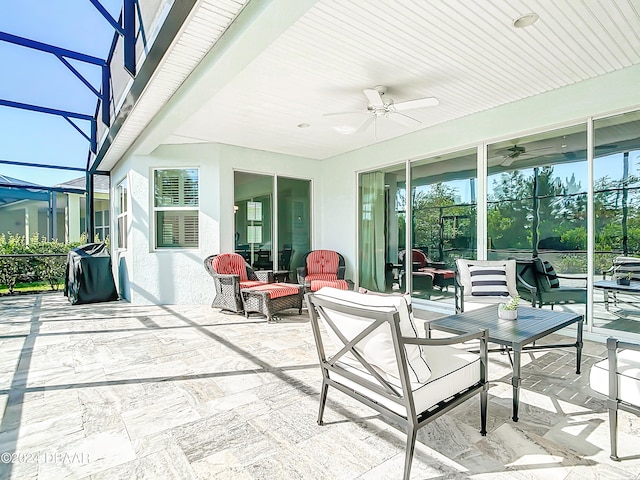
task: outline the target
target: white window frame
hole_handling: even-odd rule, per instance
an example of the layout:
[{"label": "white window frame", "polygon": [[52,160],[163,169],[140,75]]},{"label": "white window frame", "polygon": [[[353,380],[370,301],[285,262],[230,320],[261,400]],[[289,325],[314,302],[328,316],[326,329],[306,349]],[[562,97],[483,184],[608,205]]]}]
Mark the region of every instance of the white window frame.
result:
[{"label": "white window frame", "polygon": [[116,186],[117,210],[115,226],[116,233],[115,238],[117,251],[126,251],[128,243],[128,205],[129,193],[127,176]]},{"label": "white window frame", "polygon": [[[190,250],[195,250],[199,249],[200,243],[200,204],[199,200],[200,194],[200,171],[198,167],[157,167],[152,169],[151,182],[151,197],[153,216],[153,234],[152,243],[154,251],[172,251],[181,249]],[[197,176],[197,190],[196,205],[186,206],[182,205],[174,206],[160,205],[156,196],[156,175],[158,171],[166,171],[173,170],[179,171],[194,170]],[[197,234],[196,236],[195,245],[186,245],[187,237],[186,228],[184,224],[180,223],[178,227],[178,241],[175,246],[170,246],[166,244],[158,245],[158,234],[157,230],[159,227],[157,219],[159,212],[195,212]],[[179,176],[179,198],[178,203],[184,200],[184,176]]]}]

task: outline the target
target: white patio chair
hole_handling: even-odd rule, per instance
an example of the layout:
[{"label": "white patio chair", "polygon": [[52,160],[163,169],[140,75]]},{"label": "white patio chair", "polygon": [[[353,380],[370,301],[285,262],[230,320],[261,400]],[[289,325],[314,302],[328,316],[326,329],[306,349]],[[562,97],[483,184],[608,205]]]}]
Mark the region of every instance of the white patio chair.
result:
[{"label": "white patio chair", "polygon": [[[460,313],[466,310],[470,310],[504,302],[509,296],[513,297],[518,296],[516,270],[516,260],[472,260],[458,258],[456,262],[455,286],[455,303],[456,313]],[[535,297],[532,301],[532,305],[535,306]]]},{"label": "white patio chair", "polygon": [[611,456],[613,460],[619,461],[617,445],[618,427],[618,411],[623,410],[640,416],[640,345],[621,341],[614,338],[607,339],[608,357],[594,365],[590,372],[590,385],[593,390],[608,397],[607,405],[609,411]]},{"label": "white patio chair", "polygon": [[[307,294],[306,298],[322,373],[318,424],[322,425],[328,389],[332,387],[356,399],[404,427],[407,433],[404,478],[409,478],[418,429],[479,393],[480,397],[480,433],[486,435],[487,389],[487,331],[441,339],[420,338],[410,310],[409,296],[368,294],[325,287],[317,292]],[[480,354],[472,353],[450,346],[467,342],[472,340],[479,341]]]}]

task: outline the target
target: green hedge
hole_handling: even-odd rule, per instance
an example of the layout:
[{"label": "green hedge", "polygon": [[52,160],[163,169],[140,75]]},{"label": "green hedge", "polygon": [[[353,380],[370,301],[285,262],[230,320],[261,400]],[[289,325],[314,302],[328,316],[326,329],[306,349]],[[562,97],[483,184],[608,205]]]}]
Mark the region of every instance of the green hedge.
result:
[{"label": "green hedge", "polygon": [[[27,244],[25,236],[10,233],[8,234],[0,234],[0,255],[29,254],[33,255],[42,254],[65,254],[58,256],[42,256],[11,258],[0,258],[0,285],[8,289],[10,294],[13,294],[17,283],[47,282],[51,290],[57,290],[59,286],[64,280],[66,261],[66,254],[74,248],[87,243],[87,238],[84,233],[78,242],[62,243],[56,240],[47,241],[45,237],[40,237],[36,234],[32,236]],[[100,241],[96,238],[96,242]]]}]

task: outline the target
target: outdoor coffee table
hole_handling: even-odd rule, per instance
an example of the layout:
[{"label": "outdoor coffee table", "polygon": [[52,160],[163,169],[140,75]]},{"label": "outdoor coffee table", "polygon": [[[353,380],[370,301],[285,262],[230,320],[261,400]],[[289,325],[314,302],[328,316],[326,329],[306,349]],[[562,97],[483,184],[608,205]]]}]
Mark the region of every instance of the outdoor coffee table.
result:
[{"label": "outdoor coffee table", "polygon": [[[580,373],[583,327],[583,316],[579,314],[562,312],[537,308],[523,307],[518,307],[518,320],[503,320],[498,318],[497,311],[497,306],[490,306],[480,309],[453,315],[424,323],[428,338],[431,334],[431,330],[439,330],[456,334],[474,332],[480,329],[489,329],[489,342],[496,343],[513,351],[513,372],[512,376],[513,396],[513,421],[518,421],[519,393],[521,379],[520,375],[521,365],[521,352],[528,350],[572,347],[576,347],[576,374]],[[574,323],[577,324],[576,342],[565,344],[541,345],[532,345],[535,341]]]}]

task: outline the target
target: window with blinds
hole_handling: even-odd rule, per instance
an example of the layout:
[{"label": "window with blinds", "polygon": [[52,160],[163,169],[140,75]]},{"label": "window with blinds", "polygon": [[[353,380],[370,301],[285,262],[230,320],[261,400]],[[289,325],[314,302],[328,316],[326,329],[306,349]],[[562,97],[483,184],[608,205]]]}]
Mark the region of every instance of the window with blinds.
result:
[{"label": "window with blinds", "polygon": [[156,248],[194,248],[199,246],[199,192],[198,169],[189,169],[158,169],[154,171],[154,205],[156,238]]}]

